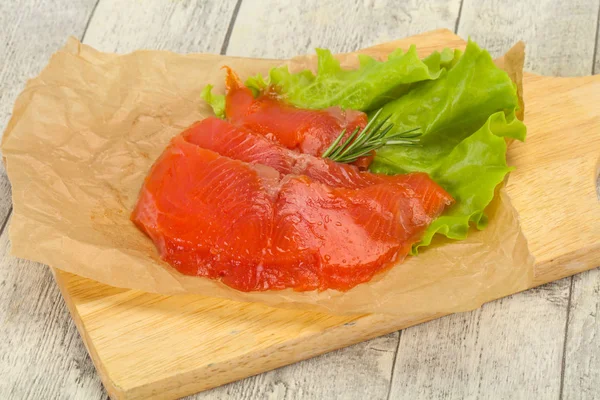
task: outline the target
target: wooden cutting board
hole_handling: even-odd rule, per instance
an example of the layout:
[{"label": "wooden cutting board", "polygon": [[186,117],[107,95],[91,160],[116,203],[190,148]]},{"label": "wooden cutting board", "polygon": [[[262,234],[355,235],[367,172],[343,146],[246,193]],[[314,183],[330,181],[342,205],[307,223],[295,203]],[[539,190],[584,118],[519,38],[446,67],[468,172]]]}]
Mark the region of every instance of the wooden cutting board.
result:
[{"label": "wooden cutting board", "polygon": [[[164,296],[111,287],[54,269],[56,280],[108,393],[115,399],[176,398],[227,383],[442,316],[435,314],[408,319],[379,315],[343,317],[311,312],[268,308],[262,305],[242,303],[194,295]],[[536,260],[534,286],[600,266],[600,204],[595,193],[600,154],[600,76],[571,78],[544,77],[526,74],[524,81],[527,125],[530,132],[526,144],[513,142],[509,151],[509,163],[517,167],[510,177],[507,189],[520,215],[522,226]],[[465,45],[462,40],[448,31],[435,31],[406,39],[403,43],[413,43],[426,51]],[[384,45],[370,51],[389,51]]]}]

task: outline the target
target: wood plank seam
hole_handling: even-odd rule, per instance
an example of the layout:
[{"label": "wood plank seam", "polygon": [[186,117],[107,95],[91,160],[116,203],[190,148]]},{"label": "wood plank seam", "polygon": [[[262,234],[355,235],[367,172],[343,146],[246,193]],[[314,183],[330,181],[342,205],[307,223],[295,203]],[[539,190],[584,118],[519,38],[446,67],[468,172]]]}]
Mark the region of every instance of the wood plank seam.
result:
[{"label": "wood plank seam", "polygon": [[[116,398],[120,398],[120,394],[125,392],[118,384],[109,378],[108,373],[104,369],[102,365],[95,362],[98,358],[93,341],[87,337],[87,330],[82,320],[78,316],[77,312],[66,299],[67,294],[62,291],[63,286],[58,281],[58,277],[54,273],[54,277],[62,293],[65,303],[68,308],[79,333],[81,340],[88,352],[88,356],[93,363],[97,373],[100,377],[105,391],[105,398],[109,400],[112,394]],[[242,0],[238,0],[230,17],[228,27],[220,51],[222,55],[226,51],[231,33],[233,29]],[[97,10],[101,0],[97,0],[86,23],[83,33],[79,37],[82,43],[86,39],[89,27],[93,25]]]},{"label": "wood plank seam", "polygon": [[[221,55],[226,55],[231,35],[237,21],[237,17],[243,0],[238,0],[238,1],[232,15],[231,21],[226,34],[221,50]],[[389,400],[391,396],[392,382],[394,378],[394,368],[396,364],[396,360],[398,355],[400,343],[400,339],[402,334],[402,330],[399,330],[397,339],[395,344],[392,365],[390,372],[390,378],[387,384],[386,393],[386,399]],[[459,11],[454,32],[456,33],[460,15],[460,11]],[[461,0],[460,8],[462,8],[463,0]]]},{"label": "wood plank seam", "polygon": [[84,40],[89,27],[99,3],[100,3],[100,0],[97,0],[93,8],[87,21],[83,32],[81,36],[81,43]]},{"label": "wood plank seam", "polygon": [[[395,349],[391,371],[391,375],[388,387],[387,395],[386,399],[390,400],[392,395],[392,389],[395,377],[395,368],[397,364],[397,359],[400,347],[400,344],[402,336],[403,330],[399,330],[398,333],[399,333]],[[458,11],[454,28],[454,33],[458,34],[464,1],[465,0],[461,0],[460,2]]]},{"label": "wood plank seam", "polygon": [[[596,34],[594,38],[593,39],[595,43],[592,62],[592,75],[596,75],[596,62],[598,55],[598,50],[600,39],[600,5],[599,3],[598,10],[597,19],[596,30]],[[600,199],[600,182],[596,183],[598,184],[598,193]]]},{"label": "wood plank seam", "polygon": [[395,369],[397,362],[397,358],[399,351],[400,346],[400,342],[403,330],[399,330],[398,333],[399,333],[396,345],[393,359],[392,366],[390,373],[390,379],[388,385],[387,395],[386,400],[390,400],[391,399],[392,391],[392,386],[394,379],[394,375]]},{"label": "wood plank seam", "polygon": [[3,220],[2,225],[0,228],[0,234],[1,236],[4,232],[8,224],[8,222],[12,213],[13,207],[12,209],[12,205],[11,205],[8,212],[6,217],[4,221]]},{"label": "wood plank seam", "polygon": [[[387,390],[383,393],[388,393],[384,397],[389,400],[392,395],[391,391],[392,387],[392,380],[394,375],[393,370],[396,363],[396,359],[398,355],[400,343],[400,339],[402,335],[402,330],[398,330],[398,336],[395,343],[392,367],[390,370],[390,378],[387,384]],[[221,54],[226,54],[229,46],[229,35],[228,35],[223,45],[223,49]],[[456,19],[453,25],[455,33],[459,22],[459,17],[460,11],[456,14]],[[236,8],[235,23],[239,22],[237,15],[238,10]],[[232,26],[230,26],[228,32],[233,30],[235,28],[235,24]],[[462,8],[462,4],[465,0],[461,0],[461,3],[458,9]],[[311,51],[314,49],[310,48],[311,49],[305,49],[305,51]],[[233,17],[232,20],[233,23]]]},{"label": "wood plank seam", "polygon": [[[564,384],[566,365],[566,360],[569,329],[569,321],[572,307],[573,285],[574,277],[570,275],[569,289],[566,313],[565,322],[565,326],[562,351],[559,396],[559,400],[562,400],[564,395]],[[598,7],[598,12],[596,24],[596,33],[593,39],[595,41],[594,50],[592,56],[592,63],[591,74],[595,75],[595,63],[598,46],[598,37],[600,30],[600,1]],[[600,182],[597,178],[596,186],[597,184],[597,193],[600,193],[598,184]]]},{"label": "wood plank seam", "polygon": [[242,0],[238,0],[233,11],[228,28],[226,32],[224,40],[221,49],[220,53],[221,55],[225,55],[228,47],[229,45],[230,38],[233,31],[233,29],[237,20],[237,16],[239,12],[242,2]]},{"label": "wood plank seam", "polygon": [[569,285],[569,291],[566,311],[565,324],[563,343],[561,362],[560,384],[559,391],[559,400],[563,400],[564,386],[564,382],[566,366],[567,341],[568,337],[569,327],[569,322],[571,310],[573,291],[573,277],[571,275]]},{"label": "wood plank seam", "polygon": [[[100,381],[74,324],[48,268],[30,261],[17,259],[9,255],[8,227],[11,223],[13,210],[11,188],[4,166],[0,164],[0,252],[2,261],[0,265],[0,341],[0,398],[79,398],[98,399],[103,398]],[[4,62],[0,70],[0,86],[2,90],[0,97],[0,125],[2,132],[13,113],[15,99],[28,80],[36,76],[47,63],[52,53],[62,46],[69,35],[81,37],[97,0],[80,0],[76,2],[26,0],[2,3],[0,36],[4,39],[0,47]]]},{"label": "wood plank seam", "polygon": [[458,31],[460,23],[462,12],[464,1],[465,0],[461,0],[460,3],[455,25],[454,29],[454,33],[458,35]]}]

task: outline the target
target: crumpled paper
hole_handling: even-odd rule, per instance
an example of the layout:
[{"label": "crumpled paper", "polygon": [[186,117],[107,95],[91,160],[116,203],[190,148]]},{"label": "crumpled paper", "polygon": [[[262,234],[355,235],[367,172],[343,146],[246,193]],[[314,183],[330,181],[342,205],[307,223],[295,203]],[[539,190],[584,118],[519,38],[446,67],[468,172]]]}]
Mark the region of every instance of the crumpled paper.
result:
[{"label": "crumpled paper", "polygon": [[[283,61],[238,58],[206,54],[182,55],[164,51],[139,51],[125,55],[101,53],[71,38],[65,47],[55,54],[40,75],[29,82],[17,100],[12,117],[4,135],[2,148],[12,188],[14,209],[10,232],[13,254],[113,286],[164,294],[193,293],[242,301],[260,302],[271,306],[307,308],[336,314],[375,313],[402,315],[457,312],[476,308],[485,302],[530,287],[533,275],[533,260],[519,225],[518,215],[502,189],[488,211],[490,222],[486,230],[472,232],[466,240],[459,242],[440,240],[419,254],[349,291],[295,292],[291,290],[243,293],[207,278],[183,276],[160,259],[152,242],[129,219],[144,178],[171,138],[192,123],[213,113],[200,98],[200,92],[207,83],[215,85],[216,93],[224,90],[222,65],[229,65],[243,78],[259,72],[263,74]],[[395,42],[371,48],[365,52],[381,58],[398,46],[406,47],[407,42]],[[288,61],[294,70],[314,66],[315,56],[303,56]],[[512,76],[519,76],[522,68],[514,56],[500,61]],[[354,54],[339,56],[344,66],[357,66],[357,60]]]}]

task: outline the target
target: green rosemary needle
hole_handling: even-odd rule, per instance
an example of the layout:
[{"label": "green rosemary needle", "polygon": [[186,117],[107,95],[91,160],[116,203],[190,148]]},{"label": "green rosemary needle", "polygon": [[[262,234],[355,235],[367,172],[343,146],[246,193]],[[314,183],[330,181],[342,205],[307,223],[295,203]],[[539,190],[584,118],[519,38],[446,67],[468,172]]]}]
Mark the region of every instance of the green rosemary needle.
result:
[{"label": "green rosemary needle", "polygon": [[351,163],[386,145],[398,145],[413,146],[418,145],[419,138],[422,134],[418,132],[420,128],[416,128],[406,131],[388,134],[393,127],[393,123],[386,124],[390,117],[383,118],[379,123],[375,124],[381,112],[381,108],[371,119],[361,132],[359,126],[344,140],[346,130],[344,129],[340,134],[322,155],[322,158],[328,158],[334,161],[342,163]]}]

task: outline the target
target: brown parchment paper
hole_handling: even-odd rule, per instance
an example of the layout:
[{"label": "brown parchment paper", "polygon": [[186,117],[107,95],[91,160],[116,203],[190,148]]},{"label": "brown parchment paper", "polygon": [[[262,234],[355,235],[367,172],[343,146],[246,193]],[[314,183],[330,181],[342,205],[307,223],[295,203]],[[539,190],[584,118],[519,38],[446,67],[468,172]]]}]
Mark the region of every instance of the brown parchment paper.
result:
[{"label": "brown parchment paper", "polygon": [[[237,58],[205,54],[181,55],[163,51],[139,51],[125,55],[103,54],[71,38],[65,47],[52,57],[49,64],[38,77],[30,81],[17,100],[12,117],[4,135],[2,148],[12,186],[14,210],[10,230],[13,254],[113,286],[165,294],[190,293],[263,303],[273,306],[309,308],[338,314],[381,313],[404,315],[439,312],[445,313],[469,310],[502,295],[526,289],[532,281],[533,260],[519,226],[518,216],[503,189],[489,208],[490,223],[486,230],[472,232],[466,240],[458,242],[441,241],[377,277],[369,283],[360,285],[345,293],[332,290],[300,293],[292,291],[242,293],[213,280],[182,275],[160,260],[152,242],[130,222],[129,216],[145,176],[170,139],[195,121],[213,113],[200,99],[200,92],[207,83],[213,83],[218,91],[223,90],[223,65],[229,65],[243,77],[259,72],[264,73],[282,61]],[[308,56],[290,60],[294,69],[314,66],[314,57]],[[343,55],[342,59],[345,66],[358,65],[355,55]],[[385,55],[386,50],[371,48],[370,54]],[[510,57],[504,57],[505,68],[511,69]]]}]

